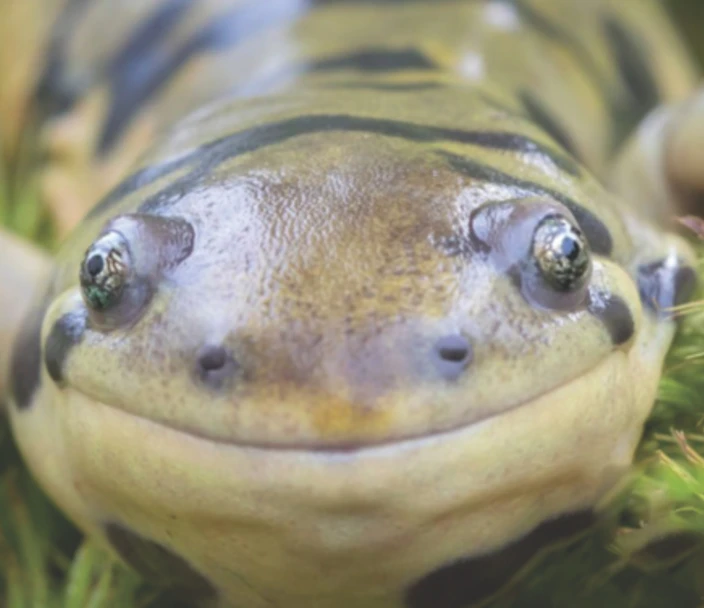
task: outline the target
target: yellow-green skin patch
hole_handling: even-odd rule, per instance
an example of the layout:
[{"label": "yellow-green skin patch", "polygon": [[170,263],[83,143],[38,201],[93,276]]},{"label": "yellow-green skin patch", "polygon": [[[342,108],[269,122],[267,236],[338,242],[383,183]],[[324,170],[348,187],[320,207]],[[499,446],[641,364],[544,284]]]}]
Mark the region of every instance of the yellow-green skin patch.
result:
[{"label": "yellow-green skin patch", "polygon": [[[11,421],[23,453],[42,486],[83,529],[110,542],[125,558],[137,543],[147,552],[130,560],[158,572],[160,562],[183,569],[182,586],[224,606],[303,608],[452,608],[475,596],[442,568],[503,550],[558,516],[593,511],[627,469],[650,408],[675,323],[660,309],[681,297],[694,256],[685,244],[647,220],[627,198],[616,199],[592,175],[608,175],[615,102],[604,95],[632,87],[606,37],[623,44],[623,29],[641,43],[648,78],[663,102],[684,95],[693,84],[687,61],[673,49],[673,35],[652,3],[555,1],[503,2],[321,2],[306,12],[293,1],[272,3],[273,26],[185,64],[128,122],[108,156],[91,156],[86,167],[105,166],[143,150],[128,133],[147,124],[164,133],[125,181],[96,207],[60,249],[50,283],[17,342]],[[543,218],[557,216],[581,230],[592,251],[586,279],[567,291],[543,282],[534,264],[532,235]],[[78,282],[86,250],[111,229],[127,242],[133,271],[117,306],[95,311],[86,305]],[[162,43],[169,49],[220,10],[251,6],[234,1],[202,3]],[[106,111],[85,114],[87,149],[105,141]],[[74,118],[105,93],[97,82],[68,113]],[[66,60],[77,73],[107,49]],[[567,39],[546,34],[545,18]],[[581,164],[555,141],[564,137]],[[125,10],[125,24],[147,19]],[[586,68],[580,50],[595,45]]]}]

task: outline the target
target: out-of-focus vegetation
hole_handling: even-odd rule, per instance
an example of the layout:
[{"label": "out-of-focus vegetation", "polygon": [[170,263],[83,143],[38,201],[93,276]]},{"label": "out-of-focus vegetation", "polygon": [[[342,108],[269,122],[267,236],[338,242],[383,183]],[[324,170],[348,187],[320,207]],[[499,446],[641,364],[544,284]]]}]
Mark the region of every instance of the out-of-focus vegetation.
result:
[{"label": "out-of-focus vegetation", "polygon": [[[704,304],[690,307],[668,362],[658,402],[646,428],[633,481],[615,503],[610,521],[572,546],[552,553],[508,595],[495,604],[500,608],[517,607],[625,608],[704,607],[704,429]],[[41,493],[22,464],[6,425],[0,425],[0,608],[176,608],[178,601],[150,587],[93,543],[84,540]],[[37,203],[36,189],[28,167],[18,167],[17,175],[0,175],[0,223],[48,245],[53,241],[49,218]],[[669,1],[687,39],[704,63],[704,0],[673,0]],[[661,538],[661,533],[674,530],[677,534]]]},{"label": "out-of-focus vegetation", "polygon": [[669,0],[672,12],[683,34],[686,38],[690,46],[697,55],[704,66],[704,2],[701,0]]}]

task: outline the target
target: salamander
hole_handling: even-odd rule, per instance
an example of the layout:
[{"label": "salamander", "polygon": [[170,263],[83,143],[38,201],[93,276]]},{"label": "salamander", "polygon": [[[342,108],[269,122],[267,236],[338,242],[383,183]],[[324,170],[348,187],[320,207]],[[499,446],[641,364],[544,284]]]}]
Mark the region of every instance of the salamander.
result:
[{"label": "salamander", "polygon": [[[43,200],[65,237],[51,259],[3,232],[0,278],[18,289],[1,293],[0,363],[4,364],[10,423],[23,456],[40,485],[75,523],[151,580],[173,587],[203,606],[262,608],[462,608],[487,601],[507,587],[536,556],[592,525],[611,491],[629,471],[676,326],[671,309],[689,298],[696,281],[694,251],[668,221],[698,198],[696,137],[702,114],[694,65],[660,3],[646,0],[184,0],[71,0],[49,11],[33,59],[35,73],[6,94],[36,133]],[[15,122],[4,128],[10,149],[17,131]]]}]

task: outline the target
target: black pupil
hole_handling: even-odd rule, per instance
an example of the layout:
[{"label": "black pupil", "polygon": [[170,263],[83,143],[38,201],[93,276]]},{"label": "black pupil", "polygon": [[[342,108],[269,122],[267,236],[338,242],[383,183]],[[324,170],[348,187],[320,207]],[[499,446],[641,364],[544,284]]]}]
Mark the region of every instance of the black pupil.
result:
[{"label": "black pupil", "polygon": [[561,253],[571,261],[574,262],[578,256],[580,252],[580,245],[573,237],[569,236],[562,239],[560,247]]},{"label": "black pupil", "polygon": [[90,275],[94,277],[98,275],[103,270],[104,266],[104,262],[102,256],[96,254],[89,258],[87,262],[87,270]]}]

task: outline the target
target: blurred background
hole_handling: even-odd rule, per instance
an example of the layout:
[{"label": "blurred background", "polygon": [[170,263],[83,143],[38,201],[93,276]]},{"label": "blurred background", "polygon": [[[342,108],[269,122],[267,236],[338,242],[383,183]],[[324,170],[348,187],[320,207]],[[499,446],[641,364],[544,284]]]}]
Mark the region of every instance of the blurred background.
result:
[{"label": "blurred background", "polygon": [[698,56],[704,65],[704,0],[669,0],[675,16],[679,23],[683,33]]}]

